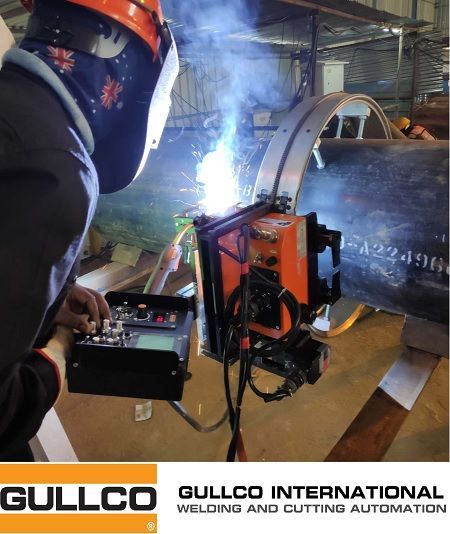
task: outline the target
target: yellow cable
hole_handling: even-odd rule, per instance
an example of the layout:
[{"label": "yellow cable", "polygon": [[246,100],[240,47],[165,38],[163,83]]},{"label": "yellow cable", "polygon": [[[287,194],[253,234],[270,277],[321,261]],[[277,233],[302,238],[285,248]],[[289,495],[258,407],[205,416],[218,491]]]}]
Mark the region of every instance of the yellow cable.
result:
[{"label": "yellow cable", "polygon": [[190,230],[195,226],[192,224],[188,224],[182,228],[177,234],[174,239],[173,242],[174,245],[179,245],[189,230]]},{"label": "yellow cable", "polygon": [[341,334],[349,329],[359,318],[362,314],[366,307],[364,304],[359,304],[350,316],[340,325],[328,331],[323,331],[313,327],[311,324],[309,328],[315,334],[319,336],[328,338],[335,337]]}]

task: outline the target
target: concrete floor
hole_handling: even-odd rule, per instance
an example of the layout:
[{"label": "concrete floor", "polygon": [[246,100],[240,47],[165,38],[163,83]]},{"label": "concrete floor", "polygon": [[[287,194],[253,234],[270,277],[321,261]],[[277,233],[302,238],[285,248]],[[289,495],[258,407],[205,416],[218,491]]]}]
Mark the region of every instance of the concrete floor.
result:
[{"label": "concrete floor", "polygon": [[[244,402],[242,424],[244,441],[250,461],[322,461],[350,424],[390,366],[400,354],[400,334],[403,318],[379,312],[372,314],[361,320],[349,331],[329,342],[333,348],[332,361],[328,371],[315,386],[304,386],[293,398],[267,405],[248,390]],[[57,410],[80,461],[223,461],[226,455],[230,434],[227,424],[212,434],[201,434],[193,430],[166,402],[154,401],[152,419],[144,422],[134,422],[135,400],[67,394],[60,401]],[[442,360],[385,457],[385,461],[448,461],[449,436],[448,431],[448,379],[449,375],[448,360]],[[225,407],[222,380],[222,370],[219,364],[203,356],[198,356],[194,345],[189,366],[194,378],[186,384],[183,404],[205,425],[213,424],[223,414]],[[272,388],[274,380],[259,372],[259,386]]]}]

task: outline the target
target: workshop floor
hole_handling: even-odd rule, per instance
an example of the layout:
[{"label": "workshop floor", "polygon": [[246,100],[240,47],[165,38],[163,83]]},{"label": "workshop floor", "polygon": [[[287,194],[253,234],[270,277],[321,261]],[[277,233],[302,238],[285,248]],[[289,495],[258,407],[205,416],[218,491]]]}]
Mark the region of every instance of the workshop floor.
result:
[{"label": "workshop floor", "polygon": [[[378,312],[363,318],[350,331],[330,341],[333,348],[332,362],[328,371],[315,386],[306,386],[292,398],[266,405],[249,391],[245,398],[242,424],[243,436],[249,459],[255,461],[319,461],[323,460],[370,396],[385,373],[400,353],[400,334],[403,318]],[[113,398],[65,394],[56,408],[80,461],[222,461],[225,457],[230,435],[227,424],[212,434],[200,434],[194,430],[165,402],[153,401],[153,418],[144,422],[134,422],[134,407],[139,401]],[[448,429],[448,360],[443,359],[439,365],[385,457],[385,461],[448,461],[449,434]],[[184,403],[188,410],[204,424],[212,424],[222,416],[225,406],[223,391],[221,367],[218,363],[197,354],[194,346],[189,366],[194,378],[186,384]],[[272,387],[271,380],[261,375],[259,387]]]}]

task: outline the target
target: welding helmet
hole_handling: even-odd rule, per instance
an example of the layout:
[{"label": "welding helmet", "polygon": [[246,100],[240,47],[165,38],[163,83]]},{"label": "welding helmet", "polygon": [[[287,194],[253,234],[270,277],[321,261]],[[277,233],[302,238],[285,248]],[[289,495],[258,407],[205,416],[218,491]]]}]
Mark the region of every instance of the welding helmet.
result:
[{"label": "welding helmet", "polygon": [[12,34],[1,16],[0,17],[0,66],[1,68],[3,55],[13,46],[15,42]]},{"label": "welding helmet", "polygon": [[[141,105],[140,113],[133,116],[133,122],[125,133],[119,129],[97,142],[92,157],[98,173],[101,193],[110,193],[122,189],[131,183],[141,172],[146,162],[150,150],[158,147],[169,112],[171,103],[170,95],[179,70],[178,54],[174,38],[164,18],[159,0],[64,0],[69,4],[73,4],[91,10],[108,22],[111,31],[108,35],[79,24],[58,16],[58,6],[52,7],[50,20],[37,17],[33,14],[27,32],[28,37],[46,41],[55,46],[65,47],[87,53],[99,58],[108,59],[119,56],[127,45],[129,41],[137,36],[148,53],[149,77],[152,81],[145,92],[149,95],[145,113]],[[29,12],[39,0],[20,0]]]},{"label": "welding helmet", "polygon": [[404,130],[408,128],[410,126],[411,122],[408,118],[402,116],[397,118],[392,121],[395,126],[400,130]]}]

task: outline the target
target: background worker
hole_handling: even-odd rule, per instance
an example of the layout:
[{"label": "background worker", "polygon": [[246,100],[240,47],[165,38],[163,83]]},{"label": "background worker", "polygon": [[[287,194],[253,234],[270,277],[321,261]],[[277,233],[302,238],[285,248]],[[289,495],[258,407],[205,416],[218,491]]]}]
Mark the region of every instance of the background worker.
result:
[{"label": "background worker", "polygon": [[425,127],[419,124],[413,124],[409,118],[405,117],[399,117],[391,122],[406,136],[411,139],[430,140],[436,140],[437,138]]}]

